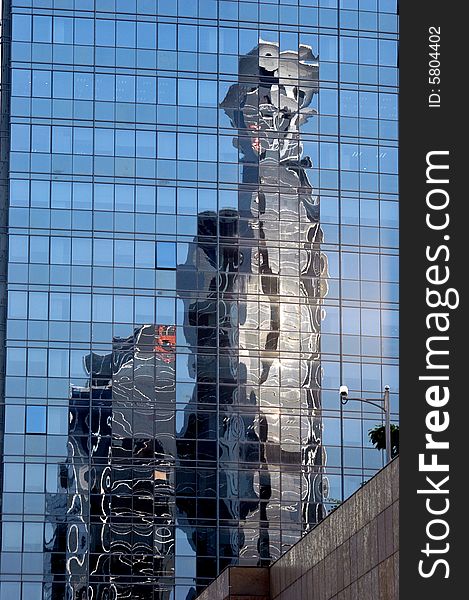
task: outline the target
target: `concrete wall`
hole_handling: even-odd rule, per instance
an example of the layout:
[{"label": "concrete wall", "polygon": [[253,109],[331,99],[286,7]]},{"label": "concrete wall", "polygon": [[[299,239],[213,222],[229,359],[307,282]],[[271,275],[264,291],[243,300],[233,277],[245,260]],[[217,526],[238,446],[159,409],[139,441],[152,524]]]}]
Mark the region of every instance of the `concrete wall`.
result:
[{"label": "concrete wall", "polygon": [[269,587],[270,587],[269,574],[270,569],[267,567],[234,567],[226,569],[199,595],[197,600],[270,600]]},{"label": "concrete wall", "polygon": [[398,600],[399,592],[398,588],[399,510],[399,457],[393,461],[332,513],[269,568],[243,567],[233,567],[226,570],[199,596],[199,600]]}]

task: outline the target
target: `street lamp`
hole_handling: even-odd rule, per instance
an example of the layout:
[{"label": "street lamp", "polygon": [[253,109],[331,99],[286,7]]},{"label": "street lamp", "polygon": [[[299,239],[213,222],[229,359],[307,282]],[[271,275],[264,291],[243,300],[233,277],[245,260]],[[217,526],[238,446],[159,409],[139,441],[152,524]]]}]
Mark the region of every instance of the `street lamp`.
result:
[{"label": "street lamp", "polygon": [[349,401],[357,401],[373,405],[383,411],[385,416],[385,427],[386,463],[389,463],[391,459],[391,445],[390,404],[390,388],[387,384],[384,389],[383,398],[372,398],[370,399],[349,397],[348,395],[349,391],[347,386],[343,385],[339,388],[341,407]]}]

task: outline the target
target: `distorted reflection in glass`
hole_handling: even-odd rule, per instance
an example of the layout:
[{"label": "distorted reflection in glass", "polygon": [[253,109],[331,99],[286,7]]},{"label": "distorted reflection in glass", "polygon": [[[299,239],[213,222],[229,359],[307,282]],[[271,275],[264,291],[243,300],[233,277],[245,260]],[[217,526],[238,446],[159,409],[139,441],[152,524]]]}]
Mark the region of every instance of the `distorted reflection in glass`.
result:
[{"label": "distorted reflection in glass", "polygon": [[50,598],[110,600],[116,598],[134,598],[143,600],[156,589],[154,598],[168,599],[174,572],[174,516],[173,512],[175,444],[175,325],[143,325],[127,338],[114,338],[112,353],[105,355],[92,353],[84,357],[84,366],[89,378],[86,386],[72,386],[70,398],[68,448],[68,458],[59,468],[59,493],[47,497],[47,510],[53,529],[47,544],[53,558],[49,569],[58,576],[50,582]]},{"label": "distorted reflection in glass", "polygon": [[[238,209],[224,208],[220,199],[218,213],[209,211],[198,214],[198,234],[185,264],[179,267],[178,289],[185,306],[184,333],[193,353],[188,359],[190,370],[197,386],[185,410],[185,423],[178,444],[178,459],[206,469],[218,483],[218,504],[201,497],[177,500],[177,506],[185,521],[184,529],[197,556],[197,578],[213,578],[219,570],[241,558],[265,566],[324,516],[328,482],[323,474],[326,454],[322,446],[320,344],[321,299],[327,292],[327,259],[321,251],[322,233],[319,222],[319,203],[306,174],[312,165],[309,157],[302,157],[300,126],[316,113],[308,107],[318,88],[318,63],[310,48],[302,45],[298,51],[279,52],[277,44],[262,42],[239,61],[239,83],[232,85],[221,105],[237,132],[232,143],[239,151],[242,174],[238,194]],[[281,465],[282,496],[271,502],[272,477],[277,475]],[[216,511],[216,526],[207,530],[196,527],[201,516],[209,516],[210,510]],[[218,412],[201,416],[201,411],[217,407]],[[216,556],[217,540],[219,565],[205,557]],[[269,530],[270,520],[277,525]],[[290,411],[296,415],[287,420]]]}]

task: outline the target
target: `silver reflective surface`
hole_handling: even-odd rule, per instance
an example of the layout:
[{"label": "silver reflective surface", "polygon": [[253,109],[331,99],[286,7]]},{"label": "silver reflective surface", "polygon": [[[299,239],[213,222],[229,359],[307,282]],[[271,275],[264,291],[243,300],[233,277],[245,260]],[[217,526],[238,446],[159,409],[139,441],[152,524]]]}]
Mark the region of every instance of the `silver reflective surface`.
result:
[{"label": "silver reflective surface", "polygon": [[[148,590],[159,586],[160,576],[172,576],[174,567],[174,538],[175,516],[170,503],[174,498],[175,437],[174,432],[175,369],[174,326],[146,326],[139,327],[130,338],[113,340],[113,353],[103,356],[92,354],[85,357],[84,364],[89,376],[88,386],[71,388],[68,452],[67,461],[59,467],[61,489],[59,494],[48,498],[52,516],[60,518],[51,537],[49,549],[63,555],[66,579],[66,598],[106,598],[144,597]],[[59,597],[62,585],[51,585],[51,597]],[[59,569],[57,575],[60,581],[62,573]]]}]

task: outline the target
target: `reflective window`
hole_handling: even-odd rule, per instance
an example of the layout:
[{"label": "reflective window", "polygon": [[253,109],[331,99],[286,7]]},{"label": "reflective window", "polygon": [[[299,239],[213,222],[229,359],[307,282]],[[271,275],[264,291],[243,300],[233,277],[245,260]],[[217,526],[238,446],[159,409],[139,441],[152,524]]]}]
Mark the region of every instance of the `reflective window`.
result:
[{"label": "reflective window", "polygon": [[23,2],[13,4],[7,332],[3,485],[4,527],[0,600],[84,597],[190,599],[229,564],[269,564],[380,468],[385,458],[370,443],[368,431],[381,423],[382,414],[371,406],[349,403],[341,413],[336,389],[346,383],[355,397],[376,397],[390,384],[393,420],[397,422],[398,370],[397,6],[395,0],[342,0],[338,2],[95,0]]}]

